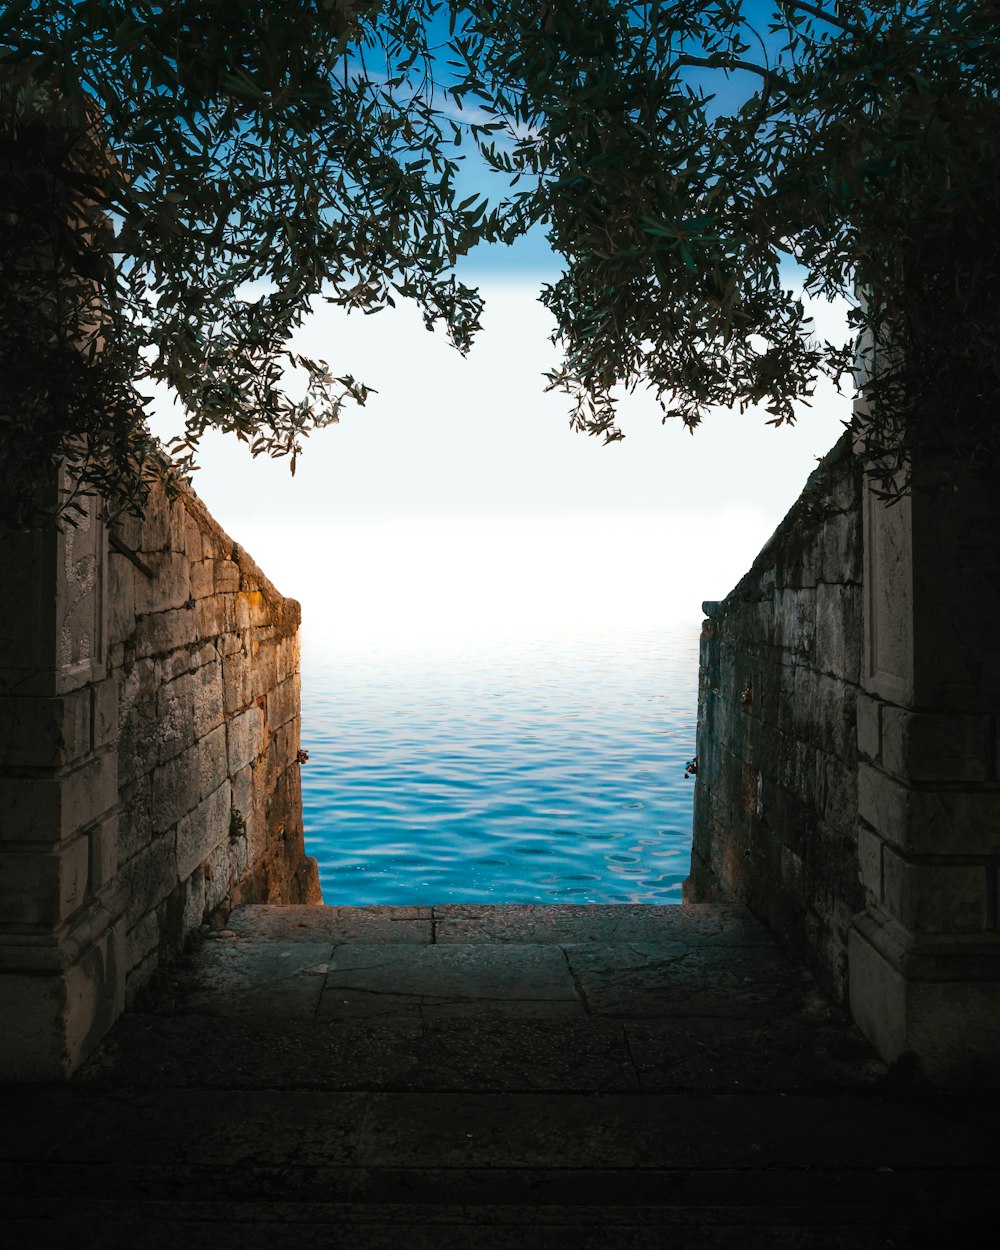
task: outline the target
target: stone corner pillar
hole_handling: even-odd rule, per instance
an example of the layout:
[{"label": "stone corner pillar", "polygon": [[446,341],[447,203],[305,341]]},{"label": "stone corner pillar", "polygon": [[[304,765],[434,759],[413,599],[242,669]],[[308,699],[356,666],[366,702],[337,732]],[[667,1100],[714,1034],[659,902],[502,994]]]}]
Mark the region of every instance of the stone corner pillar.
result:
[{"label": "stone corner pillar", "polygon": [[0,1032],[0,1080],[59,1080],[68,1077],[116,1020],[124,1005],[124,921],[116,891],[118,690],[107,674],[107,534],[104,526],[90,513],[60,530],[0,534],[4,573],[4,595],[0,599]]},{"label": "stone corner pillar", "polygon": [[858,855],[869,905],[854,920],[849,941],[850,1001],[855,1020],[887,1060],[911,1057],[925,1081],[966,1086],[1000,1081],[1000,936],[997,911],[997,875],[1000,862],[1000,773],[998,769],[1000,702],[1000,477],[995,471],[974,473],[954,467],[943,488],[923,490],[925,475],[916,472],[913,496],[886,508],[866,484],[864,503],[864,665],[858,711]]}]

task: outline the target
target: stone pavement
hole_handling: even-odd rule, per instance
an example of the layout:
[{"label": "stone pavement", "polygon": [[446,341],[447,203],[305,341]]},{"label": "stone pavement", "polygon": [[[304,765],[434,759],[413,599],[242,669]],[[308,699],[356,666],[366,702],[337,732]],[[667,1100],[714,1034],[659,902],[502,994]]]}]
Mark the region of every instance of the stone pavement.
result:
[{"label": "stone pavement", "polygon": [[121,1022],[70,1084],[0,1089],[0,1214],[6,1247],[206,1247],[446,1250],[621,1250],[952,1246],[974,1235],[977,1219],[993,1219],[997,1186],[995,1096],[919,1092],[885,1067],[743,908],[733,906],[504,906],[367,907],[240,907]]}]

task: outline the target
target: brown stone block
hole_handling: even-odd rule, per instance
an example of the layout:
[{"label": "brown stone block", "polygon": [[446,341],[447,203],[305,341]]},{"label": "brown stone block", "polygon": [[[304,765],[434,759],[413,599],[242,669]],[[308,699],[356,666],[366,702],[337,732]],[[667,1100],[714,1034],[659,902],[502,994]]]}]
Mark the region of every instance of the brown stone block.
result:
[{"label": "brown stone block", "polygon": [[258,757],[264,748],[265,736],[264,714],[262,709],[254,705],[235,716],[228,722],[228,757],[230,774],[235,774]]},{"label": "brown stone block", "polygon": [[200,640],[198,616],[195,609],[182,607],[176,609],[145,615],[138,619],[135,634],[135,653],[138,658],[163,654],[192,645]]},{"label": "brown stone block", "polygon": [[170,502],[169,525],[169,543],[172,550],[176,552],[185,552],[188,536],[187,532],[188,510],[183,497],[178,497]]},{"label": "brown stone block", "polygon": [[251,685],[249,669],[251,662],[249,655],[238,649],[224,656],[223,663],[223,704],[226,717],[231,717],[243,709],[252,701],[250,693]]},{"label": "brown stone block", "polygon": [[228,778],[227,733],[225,725],[220,725],[199,741],[198,745],[199,795],[203,798],[216,790]]},{"label": "brown stone block", "polygon": [[200,749],[196,743],[178,756],[157,767],[152,774],[152,820],[154,833],[160,833],[173,827],[182,816],[194,810],[201,798],[200,785]]},{"label": "brown stone block", "polygon": [[180,552],[168,550],[151,554],[147,559],[153,574],[152,579],[141,576],[135,580],[134,587],[136,611],[140,614],[157,613],[183,607],[191,598],[190,566],[186,556]]},{"label": "brown stone block", "polygon": [[215,593],[215,569],[214,562],[210,560],[199,560],[191,565],[190,573],[191,581],[191,595],[197,600],[209,597]]},{"label": "brown stone block", "polygon": [[211,853],[204,866],[205,896],[205,908],[206,914],[210,913],[226,899],[237,882],[239,875],[235,867],[236,849],[237,844],[226,838]]},{"label": "brown stone block", "polygon": [[240,572],[238,564],[230,560],[217,560],[215,564],[214,584],[216,593],[231,593],[238,592],[240,588]]},{"label": "brown stone block", "polygon": [[187,511],[184,522],[184,550],[188,559],[192,564],[203,561],[203,534],[199,523],[191,513]]},{"label": "brown stone block", "polygon": [[[204,664],[192,674],[192,719],[195,733],[199,738],[223,723],[225,715],[223,699],[223,664],[217,657],[213,662]],[[213,647],[212,656],[217,655]]]},{"label": "brown stone block", "polygon": [[193,714],[193,677],[187,672],[162,685],[157,692],[156,709],[156,723],[158,747],[157,762],[161,764],[189,748],[195,742],[195,730]]},{"label": "brown stone block", "polygon": [[198,600],[195,606],[195,613],[198,625],[197,637],[199,641],[215,638],[229,631],[232,627],[232,605],[228,596],[215,594],[209,597]]},{"label": "brown stone block", "polygon": [[180,881],[186,881],[204,861],[208,860],[219,845],[229,840],[232,797],[230,784],[227,780],[197,806],[195,810],[179,822],[177,832],[177,873]]},{"label": "brown stone block", "polygon": [[135,580],[143,576],[126,557],[112,550],[109,554],[108,573],[108,641],[112,644],[124,641],[130,637],[135,627],[136,611]]},{"label": "brown stone block", "polygon": [[267,704],[268,718],[272,731],[299,715],[301,698],[300,678],[295,675],[274,688],[268,696]]},{"label": "brown stone block", "polygon": [[163,488],[156,484],[151,490],[145,505],[138,541],[130,546],[145,554],[168,550],[170,546],[170,506]]}]

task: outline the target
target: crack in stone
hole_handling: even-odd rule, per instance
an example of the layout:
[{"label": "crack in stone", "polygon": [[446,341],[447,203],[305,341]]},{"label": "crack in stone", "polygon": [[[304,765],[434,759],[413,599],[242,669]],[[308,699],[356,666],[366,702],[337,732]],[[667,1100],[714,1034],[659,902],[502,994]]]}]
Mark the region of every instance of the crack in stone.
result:
[{"label": "crack in stone", "polygon": [[568,951],[564,947],[560,946],[559,948],[564,958],[571,981],[584,1009],[585,1013],[589,1016],[593,1014],[589,1001],[579,978],[574,970],[570,960]]}]

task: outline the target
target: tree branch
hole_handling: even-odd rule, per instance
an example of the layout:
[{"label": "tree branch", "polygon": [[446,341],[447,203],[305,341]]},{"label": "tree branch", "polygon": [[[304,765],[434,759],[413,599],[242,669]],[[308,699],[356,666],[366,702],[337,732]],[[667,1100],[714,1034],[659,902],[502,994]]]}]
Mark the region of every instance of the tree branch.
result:
[{"label": "tree branch", "polygon": [[857,27],[851,25],[838,16],[827,12],[819,6],[802,0],[781,0],[782,8],[805,12],[837,28],[846,33],[856,34],[860,33]]},{"label": "tree branch", "polygon": [[734,58],[702,57],[685,54],[668,63],[670,69],[677,67],[702,67],[730,72],[740,70],[758,75],[766,82],[770,82],[774,75],[772,70],[756,63]]}]

